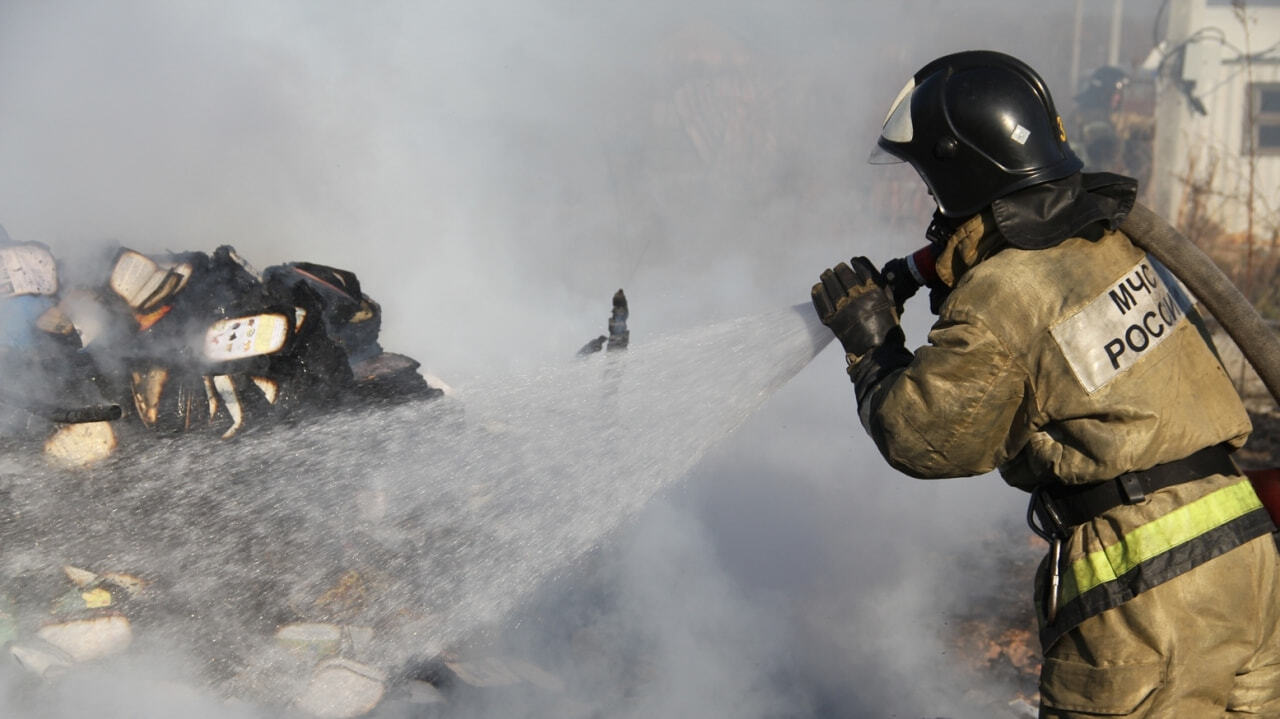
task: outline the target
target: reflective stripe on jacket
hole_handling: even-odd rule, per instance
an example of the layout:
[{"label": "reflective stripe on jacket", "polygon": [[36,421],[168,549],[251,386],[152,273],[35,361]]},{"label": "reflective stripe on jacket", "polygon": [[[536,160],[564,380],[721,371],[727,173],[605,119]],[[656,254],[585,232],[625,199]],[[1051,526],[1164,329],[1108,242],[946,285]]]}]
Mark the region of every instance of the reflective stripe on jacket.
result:
[{"label": "reflective stripe on jacket", "polygon": [[[1058,612],[1052,624],[1041,616],[1041,642],[1046,648],[1081,621],[1125,602],[1145,591],[1275,529],[1248,480],[1233,476],[1215,475],[1182,488],[1172,487],[1153,495],[1149,502],[1159,502],[1159,508],[1144,514],[1160,516],[1116,534],[1117,515],[1128,524],[1141,521],[1141,517],[1124,517],[1120,507],[1074,530],[1066,545]],[[1037,602],[1037,608],[1043,610],[1044,602]]]}]

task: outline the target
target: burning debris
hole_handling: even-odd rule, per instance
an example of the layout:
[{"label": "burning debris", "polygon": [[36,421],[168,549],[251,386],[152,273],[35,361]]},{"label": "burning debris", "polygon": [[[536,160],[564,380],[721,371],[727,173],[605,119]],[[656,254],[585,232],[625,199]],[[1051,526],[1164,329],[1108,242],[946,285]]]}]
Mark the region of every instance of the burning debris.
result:
[{"label": "burning debris", "polygon": [[[0,531],[5,549],[0,606],[0,639],[19,666],[47,682],[141,646],[154,650],[157,630],[195,639],[182,651],[194,653],[202,681],[245,688],[239,667],[262,650],[256,637],[236,635],[278,627],[275,644],[329,663],[317,667],[295,704],[319,716],[354,716],[378,703],[386,676],[339,657],[373,633],[370,625],[389,621],[371,593],[391,594],[385,570],[397,564],[386,548],[352,535],[341,521],[330,526],[347,544],[314,545],[296,529],[311,522],[307,502],[357,503],[369,494],[359,481],[314,487],[304,498],[247,466],[231,476],[196,479],[180,469],[185,460],[198,463],[221,451],[245,454],[247,449],[228,441],[276,427],[289,428],[333,414],[438,398],[444,391],[420,376],[416,360],[384,351],[378,340],[382,312],[349,271],[302,261],[256,271],[230,247],[149,257],[122,247],[100,286],[62,288],[51,252],[38,242],[0,246],[5,334],[0,358],[10,387],[3,398],[6,448],[20,470],[0,483]],[[249,566],[223,572],[219,580],[196,569],[196,552],[216,550]],[[48,497],[35,496],[25,477],[42,477],[57,490]],[[205,600],[210,581],[233,607]],[[138,472],[146,464],[164,465],[158,476]],[[173,544],[195,533],[199,547]],[[162,546],[177,555],[163,560],[153,555]],[[334,580],[328,561],[344,568]],[[376,569],[359,552],[380,558]],[[317,640],[336,631],[343,641]],[[262,503],[285,502],[293,511]],[[38,466],[40,451],[52,467]],[[186,434],[179,446],[166,440]]]},{"label": "burning debris", "polygon": [[418,374],[416,360],[384,351],[378,341],[382,310],[362,289],[354,273],[309,262],[289,262],[258,273],[228,245],[209,253],[189,252],[150,257],[126,248],[119,249],[100,285],[60,288],[57,263],[43,244],[10,242],[0,248],[0,284],[4,287],[5,335],[0,361],[11,388],[1,398],[10,442],[45,441],[46,454],[65,465],[87,465],[116,451],[119,435],[137,443],[147,434],[210,432],[228,440],[249,426],[277,422],[367,402],[435,398],[443,393]]}]

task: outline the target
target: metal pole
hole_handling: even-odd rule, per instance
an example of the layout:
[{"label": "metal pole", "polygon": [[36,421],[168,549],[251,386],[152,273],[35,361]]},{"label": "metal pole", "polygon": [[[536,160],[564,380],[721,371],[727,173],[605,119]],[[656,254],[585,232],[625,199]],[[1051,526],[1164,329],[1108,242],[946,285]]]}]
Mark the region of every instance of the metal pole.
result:
[{"label": "metal pole", "polygon": [[1079,92],[1080,88],[1079,83],[1083,14],[1083,0],[1075,0],[1074,24],[1069,83],[1070,92],[1074,94]]},{"label": "metal pole", "polygon": [[1121,36],[1121,32],[1123,23],[1123,12],[1124,0],[1113,0],[1113,10],[1110,34],[1110,42],[1108,56],[1108,64],[1112,66],[1118,66]]},{"label": "metal pole", "polygon": [[[1176,85],[1181,79],[1176,70],[1176,63],[1169,63],[1160,77],[1155,78],[1157,91],[1155,140],[1153,150],[1152,187],[1148,195],[1153,210],[1175,223],[1179,221],[1180,205],[1185,193],[1185,183],[1177,176],[1186,174],[1188,157],[1191,148],[1185,144],[1183,133],[1191,119],[1186,100]],[[1164,38],[1167,48],[1173,47],[1189,36],[1194,16],[1193,0],[1170,0]]]}]

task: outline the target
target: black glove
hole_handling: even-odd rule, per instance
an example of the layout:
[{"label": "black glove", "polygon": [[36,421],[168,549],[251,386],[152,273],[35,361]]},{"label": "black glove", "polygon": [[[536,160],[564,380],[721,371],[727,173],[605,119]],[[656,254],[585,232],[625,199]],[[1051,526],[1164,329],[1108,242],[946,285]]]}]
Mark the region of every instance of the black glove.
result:
[{"label": "black glove", "polygon": [[834,268],[825,271],[820,275],[821,282],[813,286],[811,293],[813,304],[821,321],[831,329],[848,354],[859,357],[883,343],[886,336],[899,322],[892,292],[880,272],[864,257],[854,257],[849,264],[841,263]]},{"label": "black glove", "polygon": [[[898,258],[887,262],[881,271],[886,284],[889,288],[896,304],[897,312],[901,315],[906,301],[915,295],[921,287],[912,275],[906,258]],[[935,278],[925,286],[929,289],[929,299],[930,311],[935,315],[939,315],[941,306],[951,292],[951,288]]]},{"label": "black glove", "polygon": [[921,286],[915,279],[910,270],[906,257],[891,260],[880,270],[895,301],[897,313],[901,314],[907,300],[914,296]]}]

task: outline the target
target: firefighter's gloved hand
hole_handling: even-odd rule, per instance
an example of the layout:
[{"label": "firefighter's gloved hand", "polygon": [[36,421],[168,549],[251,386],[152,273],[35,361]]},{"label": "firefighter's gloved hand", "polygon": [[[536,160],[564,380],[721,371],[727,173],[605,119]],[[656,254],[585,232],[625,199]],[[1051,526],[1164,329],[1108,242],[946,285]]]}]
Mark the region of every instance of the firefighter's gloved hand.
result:
[{"label": "firefighter's gloved hand", "polygon": [[881,273],[864,257],[855,257],[848,264],[842,263],[821,273],[819,284],[814,285],[811,292],[813,304],[821,321],[831,329],[848,354],[859,357],[883,343],[886,336],[899,322],[893,294]]}]

